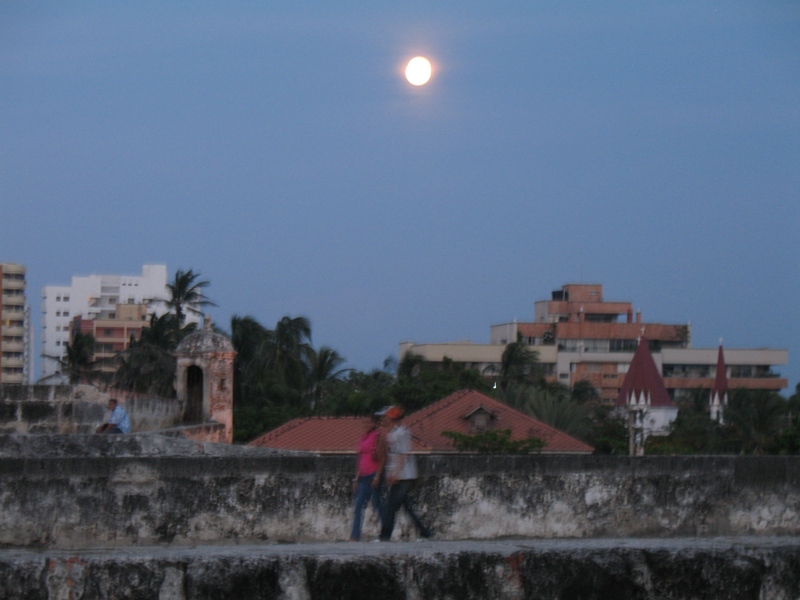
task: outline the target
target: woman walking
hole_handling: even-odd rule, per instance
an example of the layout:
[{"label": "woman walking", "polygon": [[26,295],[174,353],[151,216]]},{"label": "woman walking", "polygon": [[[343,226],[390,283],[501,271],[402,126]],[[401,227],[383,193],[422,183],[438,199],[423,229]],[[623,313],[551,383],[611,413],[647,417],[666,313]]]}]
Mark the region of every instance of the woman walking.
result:
[{"label": "woman walking", "polygon": [[379,477],[380,459],[378,452],[379,429],[380,417],[374,415],[367,424],[367,429],[358,444],[357,450],[358,454],[356,474],[353,484],[353,489],[355,497],[355,511],[350,541],[360,541],[364,510],[371,499],[373,503],[373,507],[379,517],[379,522],[383,521],[383,512],[379,486],[376,478]]}]

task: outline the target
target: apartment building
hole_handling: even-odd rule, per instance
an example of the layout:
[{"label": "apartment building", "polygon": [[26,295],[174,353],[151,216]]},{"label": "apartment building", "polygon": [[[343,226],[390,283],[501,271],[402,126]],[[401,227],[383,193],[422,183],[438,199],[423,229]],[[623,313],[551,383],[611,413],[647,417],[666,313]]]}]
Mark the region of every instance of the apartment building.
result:
[{"label": "apartment building", "polygon": [[33,369],[32,334],[30,323],[29,307],[26,300],[26,269],[23,265],[12,263],[0,263],[0,288],[1,292],[0,311],[0,321],[2,332],[0,336],[0,384],[27,384],[31,382]]},{"label": "apartment building", "polygon": [[[431,344],[400,343],[400,358],[410,351],[431,363],[440,363],[446,358],[478,370],[488,378],[499,376],[502,355],[506,345],[519,339],[537,353],[540,367],[547,379],[571,386],[582,380],[589,380],[609,404],[616,400],[641,337],[647,338],[650,351],[672,400],[678,399],[695,389],[713,389],[717,368],[718,348],[691,348],[691,324],[643,323],[641,312],[634,313],[632,303],[625,301],[605,301],[601,284],[568,284],[553,292],[550,299],[534,302],[534,321],[506,323],[490,326],[490,344],[453,343]],[[726,349],[724,353],[729,387],[780,391],[788,386],[787,379],[780,377],[774,368],[788,363],[788,351],[779,349]]]},{"label": "apartment building", "polygon": [[116,355],[129,347],[132,339],[137,340],[141,339],[142,329],[149,326],[149,307],[145,304],[117,304],[112,318],[89,318],[79,315],[73,317],[71,327],[71,340],[77,332],[86,335],[91,335],[95,341],[95,348],[94,359],[97,364],[97,370],[110,373],[116,371],[116,366],[112,360]]},{"label": "apartment building", "polygon": [[[167,310],[162,304],[148,304],[155,299],[168,297],[166,265],[143,265],[141,275],[105,275],[73,276],[69,286],[45,286],[42,291],[42,351],[41,380],[52,383],[60,380],[60,367],[58,359],[63,356],[65,348],[69,343],[76,316],[78,331],[102,333],[96,340],[101,351],[97,356],[108,356],[113,348],[118,347],[119,341],[129,325],[122,325],[122,333],[118,337],[118,321],[148,322],[151,311],[159,316]],[[197,317],[189,315],[186,322],[197,322]],[[113,331],[106,337],[105,331]]]}]

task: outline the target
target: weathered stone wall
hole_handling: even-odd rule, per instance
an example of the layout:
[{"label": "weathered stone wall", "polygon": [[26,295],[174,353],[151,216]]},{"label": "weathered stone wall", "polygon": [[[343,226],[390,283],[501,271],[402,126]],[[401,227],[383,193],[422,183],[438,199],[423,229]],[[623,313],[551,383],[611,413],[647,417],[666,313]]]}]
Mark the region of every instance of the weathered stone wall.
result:
[{"label": "weathered stone wall", "polygon": [[186,403],[173,399],[134,396],[117,391],[105,391],[89,385],[64,385],[60,386],[44,385],[0,385],[0,433],[41,434],[45,433],[82,434],[94,433],[96,427],[107,419],[109,415],[106,406],[110,397],[115,397],[122,402],[131,419],[132,431],[153,431],[174,427],[180,423]]},{"label": "weathered stone wall", "polygon": [[87,552],[65,551],[0,551],[0,599],[38,599],[103,600],[114,598],[157,598],[161,600],[251,599],[326,600],[377,598],[382,600],[477,599],[597,600],[744,599],[795,600],[800,593],[800,543],[786,537],[782,540],[716,540],[710,543],[702,540],[655,540],[543,541],[399,544],[323,544],[300,547],[271,545],[226,547],[125,549]]},{"label": "weathered stone wall", "polygon": [[[172,441],[168,452],[148,453],[132,446],[131,436],[37,436],[38,452],[15,436],[0,438],[0,490],[0,543],[21,546],[44,544],[59,547],[169,543],[293,542],[346,540],[351,527],[352,457],[274,456],[250,448]],[[437,539],[495,539],[509,536],[548,538],[618,536],[798,535],[800,531],[800,457],[732,457],[644,458],[544,455],[519,457],[458,456],[420,456],[422,474],[416,494],[419,511],[435,530]],[[403,518],[395,537],[402,540],[416,537]],[[376,534],[376,524],[368,514],[365,536]],[[49,443],[54,452],[40,451]]]}]

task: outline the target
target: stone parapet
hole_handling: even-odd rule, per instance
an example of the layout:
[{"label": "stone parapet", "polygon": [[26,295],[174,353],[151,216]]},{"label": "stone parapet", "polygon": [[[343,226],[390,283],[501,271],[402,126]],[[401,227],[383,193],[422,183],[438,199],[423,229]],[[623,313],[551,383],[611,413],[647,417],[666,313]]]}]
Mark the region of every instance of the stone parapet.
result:
[{"label": "stone parapet", "polygon": [[[169,440],[170,448],[147,454],[130,441],[130,436],[85,436],[87,452],[84,456],[76,436],[50,436],[53,453],[29,452],[19,444],[11,450],[13,435],[0,440],[0,545],[68,547],[163,544],[346,541],[352,517],[351,481],[354,465],[352,456],[277,455],[242,447]],[[418,510],[433,527],[439,540],[515,538],[588,538],[608,536],[654,537],[748,535],[798,535],[800,531],[800,457],[686,457],[516,456],[420,456],[421,476],[415,494]],[[401,515],[396,539],[414,539],[415,533]],[[377,523],[368,511],[364,536],[377,534]],[[59,456],[58,446],[69,444]]]}]

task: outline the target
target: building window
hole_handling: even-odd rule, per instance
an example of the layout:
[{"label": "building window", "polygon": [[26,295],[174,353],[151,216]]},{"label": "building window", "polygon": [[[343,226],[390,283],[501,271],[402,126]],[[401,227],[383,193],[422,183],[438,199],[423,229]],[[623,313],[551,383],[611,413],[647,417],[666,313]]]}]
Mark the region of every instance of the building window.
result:
[{"label": "building window", "polygon": [[473,427],[475,431],[482,432],[487,430],[489,421],[488,415],[484,413],[480,413],[475,415],[473,422]]},{"label": "building window", "polygon": [[753,372],[754,368],[749,365],[735,365],[731,367],[731,378],[750,378],[754,376]]},{"label": "building window", "polygon": [[635,352],[638,345],[637,340],[629,339],[622,339],[618,340],[610,340],[610,352]]}]

